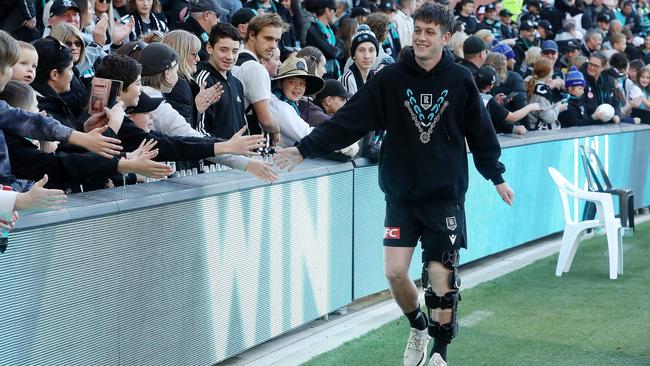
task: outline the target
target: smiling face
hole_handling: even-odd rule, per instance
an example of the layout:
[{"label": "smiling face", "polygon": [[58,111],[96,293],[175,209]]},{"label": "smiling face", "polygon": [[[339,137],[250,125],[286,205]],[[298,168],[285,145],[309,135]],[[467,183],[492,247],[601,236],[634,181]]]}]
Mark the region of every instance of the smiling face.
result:
[{"label": "smiling face", "polygon": [[13,74],[12,79],[17,81],[22,82],[29,84],[34,80],[36,73],[36,68],[38,64],[38,55],[36,51],[31,49],[21,48],[20,51],[20,57],[17,63],[13,67]]},{"label": "smiling face", "polygon": [[133,113],[129,115],[130,119],[132,120],[137,127],[143,130],[148,134],[153,126],[153,112],[148,112],[146,113]]},{"label": "smiling face", "polygon": [[121,94],[118,98],[118,100],[123,102],[125,108],[130,107],[135,107],[138,103],[142,87],[140,74],[138,78],[125,89],[123,89]]},{"label": "smiling face", "polygon": [[239,42],[230,38],[221,38],[212,46],[208,44],[205,48],[209,55],[209,63],[217,70],[224,73],[232,69],[238,57],[239,47]]},{"label": "smiling face", "polygon": [[294,102],[298,102],[305,92],[307,84],[306,78],[302,77],[289,77],[280,81],[282,90],[285,96],[290,100]]},{"label": "smiling face", "polygon": [[69,48],[70,48],[73,58],[73,63],[76,63],[75,64],[79,61],[80,55],[83,45],[82,40],[75,36],[71,36],[68,40],[64,42],[65,45]]},{"label": "smiling face", "polygon": [[416,59],[419,59],[423,61],[428,61],[436,57],[440,57],[443,47],[447,45],[451,36],[452,35],[448,32],[443,33],[439,25],[432,23],[428,23],[418,20],[414,23],[413,46]]}]

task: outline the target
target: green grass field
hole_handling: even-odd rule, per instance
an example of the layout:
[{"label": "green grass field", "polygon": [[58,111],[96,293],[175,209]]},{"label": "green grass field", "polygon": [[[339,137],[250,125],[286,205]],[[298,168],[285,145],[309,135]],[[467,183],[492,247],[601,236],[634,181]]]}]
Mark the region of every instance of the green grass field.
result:
[{"label": "green grass field", "polygon": [[[596,366],[650,366],[650,223],[638,226],[633,238],[624,238],[625,254],[625,273],[616,280],[609,280],[606,238],[600,236],[581,243],[570,271],[559,278],[554,275],[557,255],[543,259],[515,272],[465,291],[459,309],[460,321],[465,323],[474,318],[473,324],[461,327],[458,337],[450,345],[448,363],[453,366],[507,365],[520,366],[537,365]],[[314,359],[304,365],[371,365],[402,365],[402,355],[408,333],[408,321],[403,317]]]}]

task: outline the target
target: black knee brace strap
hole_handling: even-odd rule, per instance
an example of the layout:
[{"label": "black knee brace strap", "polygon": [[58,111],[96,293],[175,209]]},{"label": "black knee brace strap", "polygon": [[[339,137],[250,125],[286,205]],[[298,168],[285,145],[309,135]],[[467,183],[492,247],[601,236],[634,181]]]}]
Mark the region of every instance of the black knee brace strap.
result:
[{"label": "black knee brace strap", "polygon": [[455,311],[458,301],[460,301],[460,294],[457,290],[448,292],[442,297],[437,296],[433,290],[429,287],[430,288],[425,289],[424,296],[426,307],[431,310],[439,308],[442,309],[452,309]]},{"label": "black knee brace strap", "polygon": [[431,320],[428,328],[428,332],[431,337],[435,339],[450,343],[453,338],[455,338],[458,332],[458,325],[455,316],[451,323],[441,325],[437,322]]}]

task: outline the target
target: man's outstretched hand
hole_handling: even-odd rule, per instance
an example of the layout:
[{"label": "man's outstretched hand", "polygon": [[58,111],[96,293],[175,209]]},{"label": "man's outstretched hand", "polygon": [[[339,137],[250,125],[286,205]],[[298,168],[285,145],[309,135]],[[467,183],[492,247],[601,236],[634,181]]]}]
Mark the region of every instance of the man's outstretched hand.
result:
[{"label": "man's outstretched hand", "polygon": [[296,147],[288,147],[277,151],[273,158],[275,164],[280,168],[285,170],[290,171],[297,165],[303,161],[304,159]]},{"label": "man's outstretched hand", "polygon": [[495,186],[497,192],[504,202],[511,206],[513,205],[514,201],[514,192],[505,182]]}]

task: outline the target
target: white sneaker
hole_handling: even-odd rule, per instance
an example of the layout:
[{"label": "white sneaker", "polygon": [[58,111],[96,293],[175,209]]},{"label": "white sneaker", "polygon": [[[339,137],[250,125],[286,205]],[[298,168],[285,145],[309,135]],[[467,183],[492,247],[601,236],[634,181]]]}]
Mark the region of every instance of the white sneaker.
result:
[{"label": "white sneaker", "polygon": [[434,353],[431,358],[429,362],[428,366],[447,366],[447,362],[443,359],[439,353]]},{"label": "white sneaker", "polygon": [[427,348],[430,338],[427,329],[419,330],[415,328],[411,328],[406,349],[405,348],[403,363],[404,366],[421,366],[425,364],[427,355]]}]

